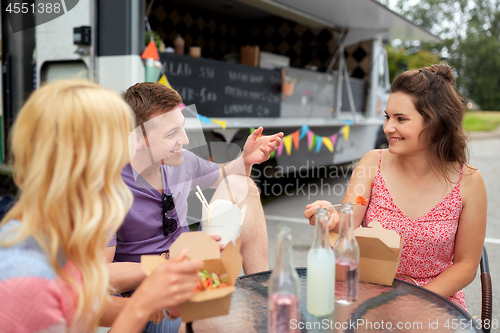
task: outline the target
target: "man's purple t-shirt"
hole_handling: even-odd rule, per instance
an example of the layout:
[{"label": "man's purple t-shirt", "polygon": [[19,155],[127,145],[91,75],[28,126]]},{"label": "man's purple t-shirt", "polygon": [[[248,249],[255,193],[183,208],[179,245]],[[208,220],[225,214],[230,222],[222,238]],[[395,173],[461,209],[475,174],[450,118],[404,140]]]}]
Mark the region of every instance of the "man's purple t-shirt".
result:
[{"label": "man's purple t-shirt", "polygon": [[169,250],[170,245],[178,238],[180,234],[189,230],[186,218],[188,206],[187,199],[191,189],[198,185],[203,189],[208,188],[215,183],[219,175],[219,169],[216,164],[200,158],[191,152],[184,149],[184,163],[178,167],[162,166],[164,192],[175,196],[175,209],[177,213],[179,226],[175,233],[165,237],[162,228],[162,195],[158,190],[154,189],[128,164],[122,171],[122,178],[132,192],[134,197],[133,203],[120,228],[108,246],[116,246],[114,262],[140,262],[140,256],[150,254],[160,254]]}]

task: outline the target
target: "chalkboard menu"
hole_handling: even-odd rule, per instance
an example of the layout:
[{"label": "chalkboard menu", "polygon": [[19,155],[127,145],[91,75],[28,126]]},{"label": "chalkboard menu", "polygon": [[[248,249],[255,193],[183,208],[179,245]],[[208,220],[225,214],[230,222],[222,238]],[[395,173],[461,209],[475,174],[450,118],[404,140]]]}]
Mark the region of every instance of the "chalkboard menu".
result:
[{"label": "chalkboard menu", "polygon": [[160,60],[164,66],[165,73],[170,84],[182,97],[185,105],[195,104],[199,114],[209,117],[280,117],[281,89],[281,72],[277,70],[268,70],[255,67],[181,55],[166,53],[160,53]]}]

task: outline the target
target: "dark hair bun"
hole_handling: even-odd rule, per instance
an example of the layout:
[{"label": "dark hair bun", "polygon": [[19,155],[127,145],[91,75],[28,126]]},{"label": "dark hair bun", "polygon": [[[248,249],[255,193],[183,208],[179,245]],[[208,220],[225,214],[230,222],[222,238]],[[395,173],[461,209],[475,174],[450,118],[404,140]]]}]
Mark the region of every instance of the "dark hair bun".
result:
[{"label": "dark hair bun", "polygon": [[430,71],[436,73],[436,74],[441,76],[448,81],[452,85],[454,84],[455,80],[451,67],[445,64],[437,64],[424,68]]}]

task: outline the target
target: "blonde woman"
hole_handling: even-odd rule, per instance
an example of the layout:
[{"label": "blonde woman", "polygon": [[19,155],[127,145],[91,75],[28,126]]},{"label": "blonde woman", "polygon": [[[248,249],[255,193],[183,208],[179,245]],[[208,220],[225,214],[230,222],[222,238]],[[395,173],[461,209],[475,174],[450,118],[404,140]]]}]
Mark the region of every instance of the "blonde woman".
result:
[{"label": "blonde woman", "polygon": [[99,325],[113,324],[112,330],[118,332],[141,332],[151,317],[168,307],[174,307],[191,297],[197,280],[197,271],[202,268],[202,263],[194,260],[184,261],[183,255],[162,265],[144,281],[129,300],[111,301],[104,251],[110,235],[115,234],[132,202],[132,196],[119,174],[129,159],[127,139],[134,126],[134,118],[128,105],[116,95],[98,85],[84,81],[59,81],[45,86],[34,92],[20,112],[12,129],[11,150],[14,160],[14,179],[20,190],[17,202],[0,223],[0,326],[3,332],[91,332]]}]

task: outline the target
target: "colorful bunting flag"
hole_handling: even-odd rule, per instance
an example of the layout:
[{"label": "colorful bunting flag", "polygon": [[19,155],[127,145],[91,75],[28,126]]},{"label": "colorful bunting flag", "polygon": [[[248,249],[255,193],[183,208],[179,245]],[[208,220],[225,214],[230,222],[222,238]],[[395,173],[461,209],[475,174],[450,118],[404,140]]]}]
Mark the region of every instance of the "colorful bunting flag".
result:
[{"label": "colorful bunting flag", "polygon": [[323,137],[322,142],[323,140],[323,143],[328,149],[332,154],[334,152],[334,150],[331,139],[327,137]]},{"label": "colorful bunting flag", "polygon": [[332,143],[332,147],[334,148],[338,137],[338,133],[333,134],[331,137],[330,135],[330,139]]},{"label": "colorful bunting flag", "polygon": [[314,142],[314,139],[315,135],[313,131],[309,130],[308,129],[307,135],[307,139],[309,152],[312,148],[312,146]]},{"label": "colorful bunting flag", "polygon": [[277,151],[274,151],[270,153],[270,158],[274,158],[275,152]]},{"label": "colorful bunting flag", "polygon": [[200,121],[206,124],[210,124],[211,122],[210,118],[198,114],[197,116]]},{"label": "colorful bunting flag", "polygon": [[159,61],[160,59],[159,55],[158,50],[153,40],[152,39],[144,51],[141,56],[142,59],[146,59],[151,58],[155,60]]},{"label": "colorful bunting flag", "polygon": [[306,135],[310,129],[307,125],[302,125],[302,127],[300,129],[300,135],[299,140],[302,140]]},{"label": "colorful bunting flag", "polygon": [[323,144],[323,137],[319,136],[316,136],[316,140],[315,144],[316,148],[316,153],[320,153],[319,152]]},{"label": "colorful bunting flag", "polygon": [[169,82],[168,81],[168,80],[165,74],[163,74],[160,78],[158,82],[159,83],[164,85],[168,87],[169,88],[173,89]]},{"label": "colorful bunting flag", "polygon": [[315,134],[313,134],[313,136],[311,144],[308,150],[310,151],[314,150],[313,149],[316,145],[317,139],[317,135]]},{"label": "colorful bunting flag", "polygon": [[252,134],[255,130],[255,128],[254,127],[250,127],[250,134]]},{"label": "colorful bunting flag", "polygon": [[299,130],[296,131],[291,134],[291,135],[294,145],[295,149],[297,150],[299,149],[299,145],[300,137],[299,139],[300,134]]},{"label": "colorful bunting flag", "polygon": [[283,144],[279,146],[278,145],[276,152],[277,150],[277,156],[280,157],[282,153],[284,145]]},{"label": "colorful bunting flag", "polygon": [[226,129],[227,121],[224,120],[224,121],[221,120],[211,119],[211,121],[217,124],[223,128],[221,129]]},{"label": "colorful bunting flag", "polygon": [[292,143],[292,136],[290,135],[283,137],[283,144],[286,150],[288,157],[291,153]]},{"label": "colorful bunting flag", "polygon": [[343,135],[345,141],[348,141],[349,137],[350,128],[349,125],[345,125],[342,129]]}]

